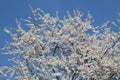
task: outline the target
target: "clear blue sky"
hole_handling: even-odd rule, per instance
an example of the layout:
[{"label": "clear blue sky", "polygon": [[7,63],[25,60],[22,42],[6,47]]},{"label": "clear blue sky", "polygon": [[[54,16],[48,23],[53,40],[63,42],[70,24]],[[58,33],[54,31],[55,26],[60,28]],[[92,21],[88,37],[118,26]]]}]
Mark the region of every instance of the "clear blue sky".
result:
[{"label": "clear blue sky", "polygon": [[[108,20],[115,20],[117,17],[117,12],[120,12],[120,0],[0,0],[0,48],[4,46],[5,42],[5,41],[9,41],[9,37],[10,38],[7,34],[3,32],[3,30],[5,27],[10,28],[10,27],[15,28],[16,26],[16,21],[15,23],[16,18],[28,18],[26,17],[31,16],[31,12],[29,6],[30,3],[34,9],[36,8],[40,8],[47,12],[51,13],[51,15],[54,15],[56,11],[59,11],[59,15],[61,16],[65,14],[66,14],[66,10],[70,11],[71,12],[76,9],[80,10],[81,12],[86,14],[89,9],[95,20],[95,25],[99,25],[103,23]],[[11,64],[6,60],[11,57],[9,56],[1,55],[0,53],[0,66],[5,65],[7,65]],[[1,51],[0,51],[1,54],[3,52]]]}]

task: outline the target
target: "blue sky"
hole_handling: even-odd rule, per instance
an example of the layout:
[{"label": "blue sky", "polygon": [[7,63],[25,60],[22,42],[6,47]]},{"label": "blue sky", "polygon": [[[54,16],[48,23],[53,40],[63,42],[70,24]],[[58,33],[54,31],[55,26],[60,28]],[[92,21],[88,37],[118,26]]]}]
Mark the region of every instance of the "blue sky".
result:
[{"label": "blue sky", "polygon": [[[5,45],[5,41],[9,41],[9,37],[10,38],[7,34],[3,32],[3,30],[5,27],[10,28],[10,27],[15,28],[16,26],[16,21],[15,23],[16,18],[28,18],[26,17],[31,16],[31,11],[29,7],[29,4],[32,5],[32,6],[34,9],[39,8],[43,9],[45,12],[49,12],[52,15],[54,15],[56,11],[59,11],[59,16],[66,15],[66,10],[70,11],[71,12],[76,9],[80,10],[81,12],[86,14],[88,10],[90,11],[93,16],[93,17],[95,20],[95,25],[99,25],[103,23],[108,20],[115,20],[118,16],[117,17],[117,12],[120,12],[120,0],[0,0],[0,48],[1,48]],[[12,56],[1,55],[0,53],[0,67],[4,65],[9,65],[10,63],[6,60]],[[1,54],[3,52],[1,51],[0,51]]]}]

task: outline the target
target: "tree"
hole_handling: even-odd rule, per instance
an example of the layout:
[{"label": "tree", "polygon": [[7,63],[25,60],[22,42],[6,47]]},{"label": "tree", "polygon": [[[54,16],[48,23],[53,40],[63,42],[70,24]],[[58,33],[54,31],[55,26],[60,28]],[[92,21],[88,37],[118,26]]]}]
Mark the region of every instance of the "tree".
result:
[{"label": "tree", "polygon": [[[16,20],[18,27],[18,28],[15,33],[13,33],[9,30],[5,28],[4,31],[10,34],[10,35],[13,40],[12,42],[7,44],[2,50],[7,54],[13,55],[14,57],[15,58],[11,59],[15,64],[11,66],[4,66],[0,68],[0,72],[1,76],[7,80],[12,80],[10,79],[17,80],[80,80],[84,79],[89,80],[103,79],[106,80],[115,79],[119,78],[120,70],[120,33],[113,30],[108,26],[109,22],[108,21],[101,26],[97,26],[97,27],[92,25],[93,21],[92,17],[89,12],[85,20],[81,17],[84,16],[77,10],[73,11],[75,15],[71,15],[68,11],[68,16],[61,19],[57,16],[59,15],[57,13],[55,17],[51,17],[49,13],[46,13],[40,9],[35,9],[34,11],[31,7],[32,11],[32,17],[28,17],[27,19],[24,19],[24,22],[27,27],[27,29],[23,29],[22,24],[21,26],[21,21],[17,20]],[[113,25],[117,26],[115,22],[112,22]],[[120,21],[120,19],[117,20]]]}]

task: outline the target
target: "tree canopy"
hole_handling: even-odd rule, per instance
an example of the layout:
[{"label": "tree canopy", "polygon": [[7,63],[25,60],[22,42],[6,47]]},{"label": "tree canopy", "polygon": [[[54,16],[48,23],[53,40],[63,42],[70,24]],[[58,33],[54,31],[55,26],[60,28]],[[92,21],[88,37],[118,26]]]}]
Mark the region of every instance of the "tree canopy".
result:
[{"label": "tree canopy", "polygon": [[[100,79],[109,80],[113,78],[115,79],[119,78],[120,70],[120,33],[116,31],[112,30],[109,24],[113,24],[114,27],[119,29],[118,23],[115,23],[120,22],[120,19],[118,18],[116,22],[113,22],[108,21],[103,24],[99,26],[94,26],[93,23],[94,21],[90,13],[87,14],[86,18],[83,18],[83,14],[78,10],[74,10],[72,15],[68,12],[67,16],[63,17],[64,18],[60,19],[57,12],[55,16],[52,16],[48,13],[46,13],[42,10],[38,8],[39,9],[35,9],[35,10],[31,8],[32,12],[32,16],[25,19],[20,20],[16,20],[17,26],[18,27],[16,31],[16,33],[13,33],[9,30],[5,28],[4,31],[8,33],[11,37],[13,41],[12,42],[8,42],[4,48],[2,48],[5,54],[9,54],[15,56],[11,59],[14,63],[16,63],[11,66],[4,66],[0,68],[0,74],[4,79],[9,80],[63,80],[93,80]],[[23,28],[27,26],[27,30]],[[24,27],[23,27],[22,21],[24,23]]]}]

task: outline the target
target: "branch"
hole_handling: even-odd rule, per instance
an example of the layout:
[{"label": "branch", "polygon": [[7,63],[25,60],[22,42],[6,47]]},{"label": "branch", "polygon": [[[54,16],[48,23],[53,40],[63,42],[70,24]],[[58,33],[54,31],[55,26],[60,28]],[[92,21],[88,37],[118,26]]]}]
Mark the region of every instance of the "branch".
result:
[{"label": "branch", "polygon": [[103,54],[103,57],[102,55],[101,59],[107,54],[108,50],[115,46],[116,44],[120,39],[120,37],[115,41],[114,41],[113,45],[107,49],[106,50]]}]

